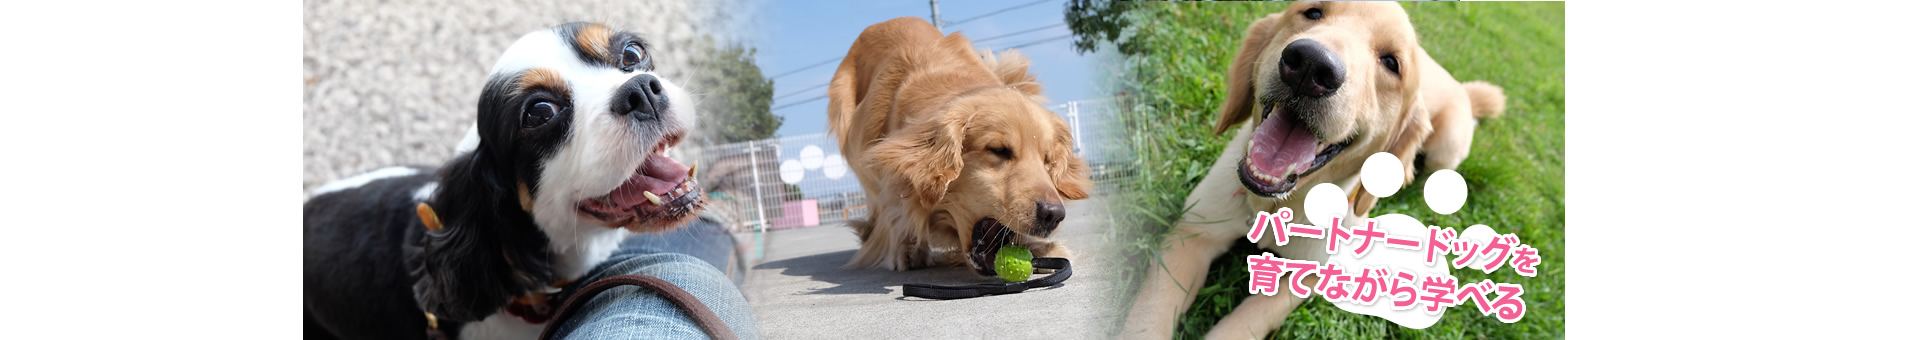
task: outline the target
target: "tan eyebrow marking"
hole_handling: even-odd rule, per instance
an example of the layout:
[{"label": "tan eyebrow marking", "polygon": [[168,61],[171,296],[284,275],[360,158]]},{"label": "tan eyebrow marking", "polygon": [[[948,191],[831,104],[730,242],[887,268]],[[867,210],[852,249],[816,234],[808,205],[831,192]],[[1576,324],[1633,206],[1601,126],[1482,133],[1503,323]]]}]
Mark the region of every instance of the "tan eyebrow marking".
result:
[{"label": "tan eyebrow marking", "polygon": [[597,59],[610,63],[615,62],[609,54],[608,49],[608,43],[611,33],[610,29],[602,25],[593,24],[580,28],[574,35],[575,44],[578,48]]},{"label": "tan eyebrow marking", "polygon": [[570,89],[563,78],[556,71],[546,68],[534,68],[525,72],[520,76],[516,93],[524,93],[530,90],[537,89],[543,89],[556,92],[563,96],[569,96]]}]

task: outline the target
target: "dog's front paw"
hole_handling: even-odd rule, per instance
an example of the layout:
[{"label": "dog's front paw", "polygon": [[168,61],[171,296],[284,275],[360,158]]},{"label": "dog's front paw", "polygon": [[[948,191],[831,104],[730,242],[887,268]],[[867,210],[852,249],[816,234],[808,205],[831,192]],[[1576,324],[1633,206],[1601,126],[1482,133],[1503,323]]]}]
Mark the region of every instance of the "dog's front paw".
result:
[{"label": "dog's front paw", "polygon": [[[1034,241],[1018,242],[1023,246],[1025,246],[1031,250],[1035,258],[1046,257],[1063,258],[1072,259],[1071,251],[1061,242],[1032,240]],[[1040,274],[1053,273],[1055,269],[1036,268],[1035,273]]]}]

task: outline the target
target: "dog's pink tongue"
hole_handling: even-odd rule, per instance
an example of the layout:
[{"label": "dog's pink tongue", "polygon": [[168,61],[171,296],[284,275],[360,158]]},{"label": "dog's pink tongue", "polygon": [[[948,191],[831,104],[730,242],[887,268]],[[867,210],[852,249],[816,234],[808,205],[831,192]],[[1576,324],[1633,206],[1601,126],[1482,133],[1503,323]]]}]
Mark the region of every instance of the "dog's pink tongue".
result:
[{"label": "dog's pink tongue", "polygon": [[663,197],[688,177],[688,168],[684,165],[667,156],[656,154],[649,157],[639,171],[625,183],[611,193],[610,198],[621,206],[633,206],[643,204],[652,204],[642,192],[650,192]]},{"label": "dog's pink tongue", "polygon": [[[1302,124],[1294,124],[1288,119],[1275,114],[1269,117],[1255,130],[1248,161],[1252,162],[1262,174],[1273,176],[1282,176],[1293,173],[1305,172],[1313,160],[1317,141],[1311,132]],[[1294,170],[1290,172],[1285,171],[1289,165],[1293,165]]]}]

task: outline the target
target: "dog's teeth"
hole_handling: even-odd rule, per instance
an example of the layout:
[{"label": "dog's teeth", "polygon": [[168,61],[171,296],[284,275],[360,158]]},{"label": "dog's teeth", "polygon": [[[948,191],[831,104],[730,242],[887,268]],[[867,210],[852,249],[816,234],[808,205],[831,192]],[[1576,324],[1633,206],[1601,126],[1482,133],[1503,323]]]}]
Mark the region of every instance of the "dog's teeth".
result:
[{"label": "dog's teeth", "polygon": [[652,203],[655,205],[662,205],[662,201],[660,197],[650,192],[643,191],[643,195]]},{"label": "dog's teeth", "polygon": [[602,196],[597,199],[597,200],[601,205],[608,206],[612,206],[613,204],[610,199],[610,196]]}]

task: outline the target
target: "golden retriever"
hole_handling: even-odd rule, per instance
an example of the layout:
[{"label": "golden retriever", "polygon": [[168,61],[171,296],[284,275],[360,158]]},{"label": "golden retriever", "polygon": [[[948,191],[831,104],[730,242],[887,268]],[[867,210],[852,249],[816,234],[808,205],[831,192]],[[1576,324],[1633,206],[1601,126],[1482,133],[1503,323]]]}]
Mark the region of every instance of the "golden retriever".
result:
[{"label": "golden retriever", "polygon": [[982,275],[994,276],[993,257],[1001,246],[1012,243],[1029,247],[1036,257],[1068,257],[1067,248],[1047,239],[1066,217],[1064,200],[1086,199],[1091,185],[1086,164],[1071,151],[1072,137],[1063,119],[1042,107],[1041,85],[1027,72],[1029,61],[1017,52],[976,52],[968,39],[960,34],[945,35],[921,18],[903,17],[870,26],[858,37],[837,70],[829,88],[829,126],[869,200],[869,219],[851,223],[862,243],[848,267],[905,270],[939,264],[966,264]]},{"label": "golden retriever", "polygon": [[[1390,152],[1406,166],[1406,182],[1413,180],[1415,155],[1425,153],[1427,171],[1456,167],[1467,155],[1476,121],[1502,112],[1505,99],[1501,88],[1482,82],[1459,83],[1423,50],[1403,8],[1394,2],[1302,2],[1253,22],[1227,74],[1228,99],[1222,106],[1216,133],[1225,133],[1244,121],[1220,157],[1185,201],[1192,209],[1167,237],[1170,246],[1149,269],[1128,315],[1126,337],[1170,338],[1177,318],[1190,306],[1197,287],[1203,286],[1209,264],[1236,242],[1244,242],[1252,215],[1285,207],[1302,212],[1305,194],[1294,190],[1331,182],[1352,194],[1346,221],[1360,225],[1376,200],[1357,185],[1362,162],[1373,153]],[[1263,338],[1304,301],[1288,293],[1250,296],[1208,332],[1207,338]],[[1323,239],[1296,238],[1284,246],[1262,243],[1279,256],[1299,260],[1326,261]],[[1317,283],[1317,275],[1306,279],[1308,286]]]}]

